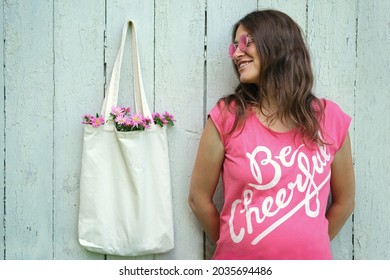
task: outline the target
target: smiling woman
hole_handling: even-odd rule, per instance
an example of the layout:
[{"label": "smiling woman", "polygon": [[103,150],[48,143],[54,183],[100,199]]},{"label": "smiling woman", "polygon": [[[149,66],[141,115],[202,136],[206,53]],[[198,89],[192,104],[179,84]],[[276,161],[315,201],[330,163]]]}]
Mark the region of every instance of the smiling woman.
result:
[{"label": "smiling woman", "polygon": [[247,31],[243,25],[240,25],[236,32],[236,38],[235,42],[240,42],[237,44],[231,44],[229,48],[229,53],[238,70],[239,74],[239,78],[242,83],[250,83],[255,84],[258,86],[260,74],[260,59],[256,49],[256,47],[253,43],[253,39],[251,35],[249,35]]},{"label": "smiling woman", "polygon": [[[234,93],[221,98],[210,112],[199,145],[190,185],[189,203],[205,231],[216,244],[216,249],[212,259],[332,259],[330,241],[340,230],[354,209],[354,174],[348,130],[351,120],[334,102],[316,97],[312,90],[314,80],[308,51],[299,26],[286,14],[275,10],[264,10],[250,13],[236,23],[232,33],[233,42],[228,48],[239,82]],[[220,214],[212,202],[220,174],[224,188],[224,204]],[[327,208],[329,194],[332,193],[332,204]]]}]

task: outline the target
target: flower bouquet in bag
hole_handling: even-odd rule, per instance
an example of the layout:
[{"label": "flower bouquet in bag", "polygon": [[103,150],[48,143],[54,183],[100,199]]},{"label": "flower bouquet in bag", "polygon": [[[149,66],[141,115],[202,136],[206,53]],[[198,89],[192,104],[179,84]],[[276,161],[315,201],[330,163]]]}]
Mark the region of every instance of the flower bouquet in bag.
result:
[{"label": "flower bouquet in bag", "polygon": [[[149,128],[152,121],[157,125],[162,127],[166,125],[170,127],[173,126],[176,121],[173,115],[167,112],[162,114],[157,112],[152,113],[153,120],[138,113],[131,113],[131,107],[112,106],[110,115],[111,119],[115,122],[115,126],[117,131],[131,131],[144,130]],[[94,115],[86,114],[82,116],[82,123],[85,124],[91,125],[94,127],[98,127],[106,123],[104,117],[97,113]]]}]

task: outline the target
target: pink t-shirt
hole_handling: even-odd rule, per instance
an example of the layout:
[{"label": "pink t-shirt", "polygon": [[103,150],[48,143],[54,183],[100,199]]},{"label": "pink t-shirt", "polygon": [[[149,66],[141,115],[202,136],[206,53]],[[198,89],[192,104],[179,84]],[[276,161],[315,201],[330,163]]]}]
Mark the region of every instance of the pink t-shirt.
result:
[{"label": "pink t-shirt", "polygon": [[209,114],[218,130],[225,149],[225,159],[223,164],[222,177],[224,189],[224,205],[221,211],[220,235],[213,258],[214,259],[332,259],[330,240],[328,234],[328,222],[325,216],[330,189],[331,164],[335,154],[344,142],[351,120],[335,103],[324,99],[325,106],[325,115],[322,123],[323,139],[330,145],[310,147],[305,146],[301,137],[293,131],[282,133],[272,131],[260,122],[255,113],[251,109],[242,129],[228,135],[234,121],[234,115],[216,105]]}]

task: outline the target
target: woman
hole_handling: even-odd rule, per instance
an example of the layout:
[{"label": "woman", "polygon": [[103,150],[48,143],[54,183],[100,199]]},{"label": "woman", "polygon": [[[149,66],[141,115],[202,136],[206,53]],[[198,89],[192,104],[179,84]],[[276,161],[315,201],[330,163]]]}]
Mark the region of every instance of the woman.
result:
[{"label": "woman", "polygon": [[[230,45],[229,51],[239,82],[234,93],[220,99],[210,113],[201,138],[190,184],[189,204],[209,238],[217,243],[213,259],[332,259],[330,242],[341,229],[354,209],[354,174],[348,130],[351,119],[333,102],[315,97],[312,91],[313,76],[309,54],[299,26],[286,14],[273,10],[251,12],[234,25],[232,36],[234,43]],[[213,196],[221,174],[224,190],[224,204],[220,214],[213,203]],[[329,207],[327,203],[330,193],[332,198]]]}]

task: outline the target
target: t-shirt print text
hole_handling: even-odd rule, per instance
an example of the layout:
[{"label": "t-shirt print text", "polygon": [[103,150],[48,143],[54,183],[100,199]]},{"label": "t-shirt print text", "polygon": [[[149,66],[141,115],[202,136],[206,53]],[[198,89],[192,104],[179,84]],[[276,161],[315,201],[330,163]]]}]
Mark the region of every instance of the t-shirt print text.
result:
[{"label": "t-shirt print text", "polygon": [[[268,218],[276,216],[280,210],[290,206],[291,210],[286,213],[261,232],[255,234],[251,244],[255,245],[279,226],[290,218],[300,209],[304,206],[306,215],[313,218],[318,216],[320,207],[319,192],[324,185],[330,180],[330,168],[326,177],[322,176],[322,182],[316,182],[316,177],[324,172],[326,166],[330,165],[331,157],[326,146],[319,146],[315,153],[309,156],[301,150],[304,146],[303,144],[294,151],[291,146],[287,146],[281,149],[278,155],[273,156],[271,150],[264,146],[258,146],[250,153],[246,153],[249,163],[251,172],[256,183],[247,184],[250,188],[243,191],[241,198],[232,202],[229,223],[230,235],[234,243],[240,243],[246,235],[253,235],[253,222],[260,224]],[[279,183],[282,176],[282,171],[287,168],[297,168],[295,181],[287,182],[286,187],[281,187],[274,196],[266,196],[260,205],[253,204],[252,201],[255,192],[268,190],[273,188]],[[303,200],[295,205],[290,205],[293,198],[296,193],[304,193]],[[239,226],[235,223],[238,219],[245,220],[245,226]],[[267,179],[266,183],[262,175],[265,168],[267,169]]]}]

